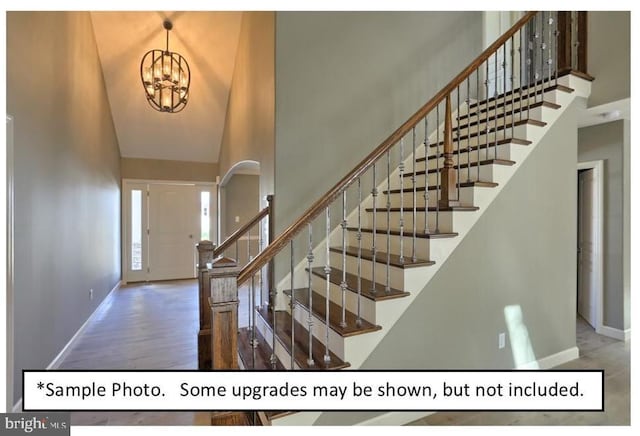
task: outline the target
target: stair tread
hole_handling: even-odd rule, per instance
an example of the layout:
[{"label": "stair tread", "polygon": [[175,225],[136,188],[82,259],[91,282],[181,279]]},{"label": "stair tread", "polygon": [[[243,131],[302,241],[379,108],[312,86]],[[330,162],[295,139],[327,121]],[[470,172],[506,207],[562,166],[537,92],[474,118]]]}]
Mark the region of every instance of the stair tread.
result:
[{"label": "stair tread", "polygon": [[[361,318],[358,326],[356,314],[345,309],[345,326],[340,325],[342,319],[341,317],[342,311],[340,306],[333,301],[329,301],[329,324],[332,330],[344,337],[352,336],[380,330],[382,327],[371,323]],[[312,312],[316,314],[322,320],[326,320],[326,298],[318,292],[312,291]],[[296,303],[308,310],[308,289],[304,288],[300,288],[293,291]],[[285,295],[291,296],[291,290],[284,290]]]},{"label": "stair tread", "polygon": [[[458,187],[487,187],[492,188],[498,186],[498,183],[494,182],[480,181],[473,181],[469,182],[462,182],[455,185]],[[382,191],[386,195],[387,193],[394,194],[404,192],[409,193],[413,192],[413,187],[408,187],[406,188],[401,188],[393,189],[389,191]],[[425,192],[425,187],[416,187],[416,192]],[[430,186],[428,190],[435,190],[439,187],[435,186]]]},{"label": "stair tread", "polygon": [[[455,237],[459,234],[455,232],[434,232],[428,233],[420,232],[416,232],[416,237],[418,238],[431,239],[446,238]],[[361,228],[361,231],[367,233],[372,233],[375,231],[371,228]],[[377,229],[376,228],[375,233],[380,234],[387,234],[387,230]],[[400,232],[397,230],[389,230],[391,235],[399,236]],[[404,234],[405,237],[412,237],[414,232],[410,231],[405,231]],[[353,231],[357,231],[357,227],[347,227],[347,230]]]},{"label": "stair tread", "polygon": [[[309,365],[307,361],[308,355],[308,331],[298,322],[294,320],[294,338],[295,342],[294,347],[294,357],[297,364],[304,369],[332,370],[345,368],[350,366],[350,364],[341,360],[329,349],[330,362],[325,362],[323,358],[325,347],[315,336],[312,340],[312,354],[314,365]],[[285,311],[275,311],[276,331],[276,335],[283,347],[291,354],[291,325],[292,319],[290,314]],[[256,310],[267,324],[273,329],[274,315],[266,306]]]},{"label": "stair tread", "polygon": [[[508,92],[492,97],[487,100],[483,100],[470,104],[469,107],[471,109],[476,107],[479,105],[485,105],[488,103],[503,99],[504,99],[506,95],[509,100],[511,95],[514,92],[518,94],[519,98],[521,90],[524,94],[527,90],[530,97],[533,93],[534,84],[529,84]],[[574,89],[560,84],[557,84],[544,88],[544,92],[552,91],[557,89],[558,90],[569,93],[573,93]],[[537,86],[541,83],[537,83],[536,86]],[[527,95],[525,94],[523,97]]]},{"label": "stair tread", "polygon": [[[428,209],[429,212],[433,212],[437,211],[442,212],[449,212],[454,211],[467,212],[476,211],[480,208],[476,206],[463,206],[441,207],[430,206]],[[389,212],[398,212],[402,209],[403,212],[413,212],[414,208],[410,206],[406,206],[402,208],[398,207],[393,207],[389,208]],[[377,207],[376,209],[372,208],[367,208],[366,211],[369,212],[373,212],[374,210],[377,212],[386,212],[388,208]],[[426,207],[417,207],[414,209],[418,212],[424,212]]]},{"label": "stair tread", "polygon": [[[512,166],[517,162],[511,160],[503,159],[487,159],[480,161],[479,165],[495,165]],[[403,177],[410,177],[414,175],[424,175],[426,170],[420,170],[415,172],[408,172],[403,174]],[[478,166],[478,162],[471,162],[470,165],[466,163],[458,165],[454,165],[454,167],[459,169],[466,168],[469,166],[473,167]],[[440,168],[428,169],[428,173],[431,174],[438,172],[442,169]]]},{"label": "stair tread", "polygon": [[[506,115],[515,114],[539,107],[545,107],[553,109],[559,109],[561,106],[555,103],[547,101],[538,101],[540,102],[531,103],[527,106],[523,101],[522,106],[518,106],[513,110],[507,110]],[[472,119],[477,118],[478,110],[459,116],[460,120],[464,120],[470,117],[471,121],[474,122],[470,125],[474,125],[479,121]],[[497,105],[491,105],[488,109],[489,111],[512,104],[512,101],[508,96],[506,103],[501,102]],[[518,103],[522,100],[519,97],[515,97],[513,101],[514,104]],[[487,108],[485,106],[478,112],[482,114],[487,112]],[[480,119],[480,123],[487,121],[486,116],[483,118],[481,114]],[[495,114],[489,117],[489,121],[495,120],[496,116]],[[506,113],[504,112],[497,115],[497,119],[501,117]],[[526,96],[523,96],[523,100],[526,100]]]},{"label": "stair tread", "polygon": [[[487,120],[486,114],[483,118],[482,114],[479,120],[474,118],[473,116],[465,122],[459,125],[456,124],[452,125],[452,129],[455,133],[459,129],[465,129],[479,125],[495,122],[499,124],[505,122],[504,118],[511,115],[520,115],[522,118],[522,112],[527,112],[526,115],[529,116],[529,110],[542,106],[557,110],[561,106],[551,102],[540,101],[542,102],[531,103],[528,107],[524,106],[521,108],[510,110],[489,116]],[[506,127],[510,127],[512,122],[506,122]],[[464,118],[461,115],[461,120]],[[506,102],[509,104],[510,100]]]},{"label": "stair tread", "polygon": [[[520,120],[513,123],[514,127],[522,125],[529,124],[536,126],[543,127],[547,125],[547,123],[536,119],[527,118],[527,119]],[[486,132],[481,131],[479,132],[475,132],[469,135],[469,134],[461,136],[457,139],[460,141],[463,141],[473,137],[481,136],[486,134]],[[508,126],[500,125],[496,126],[495,128],[491,129],[490,133],[507,129],[511,129],[511,124],[507,125]],[[438,142],[430,143],[430,147],[443,147],[443,141]]]},{"label": "stair tread", "polygon": [[[380,301],[408,296],[409,293],[398,289],[390,288],[389,292],[385,292],[385,285],[380,283],[375,282],[375,286],[376,292],[372,294],[373,282],[361,276],[361,294],[362,296],[374,301]],[[347,272],[345,280],[346,278],[347,289],[357,294],[358,279],[357,275]],[[333,267],[330,274],[330,282],[337,285],[340,285],[342,281],[342,270]],[[316,267],[312,269],[312,273],[322,278],[325,278],[324,267]]]},{"label": "stair tread", "polygon": [[271,351],[271,347],[267,342],[260,332],[256,328],[255,332],[257,343],[255,350],[255,361],[253,361],[253,348],[251,345],[251,329],[247,327],[238,328],[238,352],[246,370],[284,370],[285,368],[282,364],[279,359],[276,359],[276,366],[274,369],[270,363]]},{"label": "stair tread", "polygon": [[[494,142],[488,145],[486,144],[474,145],[475,146],[461,148],[458,150],[454,150],[452,154],[454,155],[459,154],[464,154],[470,151],[476,151],[478,148],[483,149],[494,147],[496,143]],[[520,145],[530,145],[531,141],[521,139],[517,138],[507,138],[498,141],[496,145],[502,145],[510,143]],[[444,153],[440,153],[439,155],[433,154],[428,157],[429,160],[440,158],[444,158]],[[425,157],[421,157],[414,160],[417,162],[423,162],[427,159]]]},{"label": "stair tread", "polygon": [[[391,266],[405,269],[406,268],[425,266],[430,266],[436,263],[433,261],[422,259],[417,259],[414,261],[409,257],[405,257],[403,261],[400,260],[400,256],[392,253],[389,257],[389,262]],[[381,263],[386,265],[387,261],[387,253],[376,249],[376,262]],[[361,259],[373,260],[373,251],[368,249],[362,248],[361,251]],[[358,257],[358,247],[348,246],[346,249],[346,254],[353,257]],[[342,247],[329,247],[332,252],[342,253]]]}]

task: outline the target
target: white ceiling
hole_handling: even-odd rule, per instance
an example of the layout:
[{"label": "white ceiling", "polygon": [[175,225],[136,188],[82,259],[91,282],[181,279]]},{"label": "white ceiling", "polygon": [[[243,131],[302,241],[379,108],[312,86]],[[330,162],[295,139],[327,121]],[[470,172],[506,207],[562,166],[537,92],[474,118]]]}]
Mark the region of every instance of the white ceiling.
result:
[{"label": "white ceiling", "polygon": [[[241,12],[147,12],[92,12],[91,16],[108,96],[122,157],[205,162],[217,162],[225,119],[229,92],[235,61],[241,22]],[[191,81],[188,104],[182,112],[174,114],[157,112],[147,103],[139,72],[141,58],[149,49],[165,49],[166,39],[163,21],[168,17],[174,24],[169,36],[169,50],[179,52],[188,62],[191,70]]]}]

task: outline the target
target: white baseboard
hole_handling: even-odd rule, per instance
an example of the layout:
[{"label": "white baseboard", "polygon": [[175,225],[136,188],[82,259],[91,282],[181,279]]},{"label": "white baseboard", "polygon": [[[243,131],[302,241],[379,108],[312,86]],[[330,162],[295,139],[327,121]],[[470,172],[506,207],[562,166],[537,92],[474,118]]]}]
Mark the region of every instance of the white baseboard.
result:
[{"label": "white baseboard", "polygon": [[103,300],[96,308],[74,335],[46,368],[48,370],[57,369],[61,363],[70,351],[73,344],[82,334],[92,319],[96,316],[112,297],[115,291],[122,285],[122,280],[117,283]]},{"label": "white baseboard", "polygon": [[575,359],[579,358],[579,349],[576,347],[572,347],[557,353],[544,357],[532,362],[518,366],[517,369],[548,369],[565,363]]},{"label": "white baseboard", "polygon": [[602,325],[600,329],[598,329],[597,333],[602,335],[616,339],[622,341],[627,341],[630,339],[631,329],[622,330],[608,326]]},{"label": "white baseboard", "polygon": [[407,424],[414,421],[434,414],[436,412],[426,412],[424,411],[410,412],[404,411],[406,412],[388,412],[357,424],[360,426],[398,426]]}]

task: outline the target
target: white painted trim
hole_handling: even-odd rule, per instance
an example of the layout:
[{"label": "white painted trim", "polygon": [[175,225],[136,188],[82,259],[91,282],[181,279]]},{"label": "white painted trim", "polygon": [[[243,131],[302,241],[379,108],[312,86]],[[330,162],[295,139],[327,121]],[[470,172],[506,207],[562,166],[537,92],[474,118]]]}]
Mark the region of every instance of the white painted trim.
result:
[{"label": "white painted trim", "polygon": [[123,282],[119,281],[118,282],[103,300],[96,308],[83,324],[47,367],[46,370],[50,370],[57,369],[68,354],[74,344],[82,335],[89,324],[102,310],[110,301],[113,297],[114,294],[121,286]]},{"label": "white painted trim", "polygon": [[419,419],[435,414],[436,412],[431,411],[427,412],[423,411],[415,412],[408,412],[388,412],[357,424],[359,426],[397,426],[404,425]]},{"label": "white painted trim", "polygon": [[214,186],[217,184],[214,182],[196,181],[174,180],[164,180],[148,179],[144,179],[122,178],[123,185],[125,183],[135,183],[158,184],[175,184],[182,185],[205,186]]},{"label": "white painted trim", "polygon": [[622,341],[626,341],[630,340],[631,330],[630,328],[625,330],[623,330],[604,325],[602,325],[601,328],[596,330],[596,333],[612,338]]},{"label": "white painted trim", "polygon": [[250,171],[250,175],[260,175],[260,162],[253,160],[243,160],[233,164],[221,179],[220,186],[224,188],[230,179],[234,174],[248,174],[247,171]]},{"label": "white painted trim", "polygon": [[596,323],[595,330],[598,331],[602,329],[604,322],[604,264],[603,246],[604,224],[604,160],[595,160],[597,161],[579,162],[577,165],[577,170],[594,169],[594,178],[596,182],[596,188],[594,192],[593,204],[596,209],[599,225],[595,227],[596,233],[596,246],[594,251],[595,255],[596,277],[596,299],[598,307],[596,309]]},{"label": "white painted trim", "polygon": [[551,355],[544,357],[532,362],[518,366],[516,369],[549,369],[579,358],[579,349],[576,347],[572,347]]}]

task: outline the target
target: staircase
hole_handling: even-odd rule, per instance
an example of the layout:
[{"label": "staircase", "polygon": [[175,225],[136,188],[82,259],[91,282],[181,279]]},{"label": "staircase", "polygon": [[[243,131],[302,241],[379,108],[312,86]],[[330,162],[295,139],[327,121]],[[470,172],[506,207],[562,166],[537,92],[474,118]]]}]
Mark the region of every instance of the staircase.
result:
[{"label": "staircase", "polygon": [[[259,301],[255,285],[249,286],[255,302],[254,320],[249,327],[240,329],[239,352],[243,367],[249,369],[305,369],[334,370],[359,368],[445,262],[574,99],[590,95],[590,81],[582,74],[563,74],[558,31],[559,13],[527,14],[447,86],[386,140],[243,269],[238,279],[238,285],[248,284],[279,253],[278,262],[286,261],[288,272],[271,290],[270,303]],[[271,424],[313,424],[321,412],[278,413],[268,412]],[[544,60],[539,66],[526,67],[534,51],[520,50],[530,29],[541,29],[542,39],[537,57]],[[487,76],[489,62],[497,64],[498,54],[506,62],[496,71],[505,78],[500,82]]]}]

